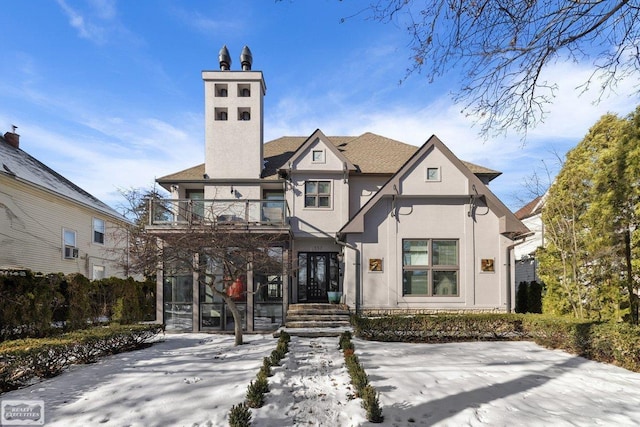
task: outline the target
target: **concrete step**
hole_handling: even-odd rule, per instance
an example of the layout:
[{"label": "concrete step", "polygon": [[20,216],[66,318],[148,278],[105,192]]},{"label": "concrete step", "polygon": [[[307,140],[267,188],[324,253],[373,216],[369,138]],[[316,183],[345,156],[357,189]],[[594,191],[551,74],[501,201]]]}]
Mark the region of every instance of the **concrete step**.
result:
[{"label": "concrete step", "polygon": [[291,336],[310,338],[325,337],[339,337],[344,331],[348,331],[352,332],[352,328],[350,327],[317,328],[311,328],[307,329],[303,328],[285,328],[278,329],[273,335],[275,338],[279,338],[282,331],[285,331]]},{"label": "concrete step", "polygon": [[305,303],[303,304],[293,304],[289,305],[288,310],[291,311],[306,311],[311,310],[334,311],[344,311],[348,312],[350,310],[346,304],[340,304],[318,303]]},{"label": "concrete step", "polygon": [[326,321],[320,320],[298,321],[291,321],[291,322],[287,320],[286,325],[287,330],[297,328],[313,329],[314,328],[340,328],[349,327],[350,323],[347,321]]},{"label": "concrete step", "polygon": [[300,314],[309,315],[340,315],[349,316],[350,314],[349,310],[339,309],[298,309],[292,310],[290,309],[286,312],[292,315]]},{"label": "concrete step", "polygon": [[315,303],[307,304],[294,304],[290,305],[287,311],[286,328],[299,329],[336,328],[350,327],[350,312],[348,307],[343,304]]},{"label": "concrete step", "polygon": [[323,315],[316,314],[310,314],[306,313],[304,314],[292,313],[287,314],[287,322],[292,321],[313,321],[317,320],[332,321],[338,321],[349,322],[350,318],[349,314],[321,314]]}]

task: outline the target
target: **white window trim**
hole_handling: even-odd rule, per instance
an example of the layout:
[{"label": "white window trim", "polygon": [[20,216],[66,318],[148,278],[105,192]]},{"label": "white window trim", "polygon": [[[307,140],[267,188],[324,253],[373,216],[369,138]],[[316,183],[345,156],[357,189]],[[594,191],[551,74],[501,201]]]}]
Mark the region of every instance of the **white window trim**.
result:
[{"label": "white window trim", "polygon": [[[104,245],[106,241],[106,222],[103,218],[93,217],[92,222],[92,242],[93,244]],[[100,242],[96,241],[95,236],[96,230],[97,232],[95,225],[96,220],[98,221],[102,221],[103,226],[103,230],[101,231],[102,235],[102,240],[104,241]]]},{"label": "white window trim", "polygon": [[[62,228],[62,258],[65,260],[72,260],[78,258],[77,236],[77,232],[74,230],[66,228]],[[67,233],[73,233],[73,244],[68,244],[65,237]],[[67,256],[66,257],[68,250],[71,256]]]},{"label": "white window trim", "polygon": [[[402,287],[401,291],[403,298],[414,299],[425,298],[429,300],[448,298],[459,298],[462,296],[461,281],[460,275],[462,270],[460,256],[460,239],[454,238],[411,238],[403,239],[403,241],[408,240],[424,241],[428,242],[427,249],[427,264],[421,265],[404,266],[404,250],[402,251],[401,266],[401,276],[406,271],[422,271],[426,272],[427,284],[427,294],[417,294],[405,293]],[[457,246],[457,263],[455,266],[451,265],[437,265],[433,264],[433,241],[455,241]],[[438,271],[454,271],[457,273],[456,294],[451,294],[439,295],[434,293],[433,273]],[[400,282],[403,288],[403,280],[402,276]]]},{"label": "white window trim", "polygon": [[[425,171],[425,182],[441,182],[442,178],[441,173],[441,167],[426,166]],[[429,170],[433,170],[433,169],[437,170],[437,179],[429,179]]]},{"label": "white window trim", "polygon": [[[312,149],[311,154],[311,160],[313,164],[325,164],[326,162],[326,151],[323,149]],[[314,155],[315,153],[319,153],[321,154],[321,158],[320,160],[316,160],[314,159]]]},{"label": "white window trim", "polygon": [[[308,179],[303,182],[303,205],[304,209],[319,210],[332,210],[333,206],[334,188],[332,180],[314,179]],[[307,195],[306,190],[306,184],[309,182],[314,182],[318,183],[323,182],[328,182],[330,189],[328,194],[329,198],[329,206],[306,206],[306,199]],[[318,202],[320,193],[315,193],[316,197]]]},{"label": "white window trim", "polygon": [[[97,280],[101,279],[106,278],[106,267],[103,265],[92,264],[92,280]],[[96,276],[96,268],[101,268],[103,277],[98,278],[94,277]]]}]

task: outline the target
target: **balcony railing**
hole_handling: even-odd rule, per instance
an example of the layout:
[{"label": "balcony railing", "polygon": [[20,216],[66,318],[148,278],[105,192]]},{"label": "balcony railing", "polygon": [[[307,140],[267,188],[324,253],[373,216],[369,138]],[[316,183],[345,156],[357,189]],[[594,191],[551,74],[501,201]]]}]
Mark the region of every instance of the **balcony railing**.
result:
[{"label": "balcony railing", "polygon": [[149,225],[157,226],[164,225],[171,225],[180,226],[193,224],[246,225],[261,225],[284,226],[289,216],[289,210],[285,200],[222,200],[218,199],[212,200],[174,199],[151,199],[150,204],[150,216]]}]

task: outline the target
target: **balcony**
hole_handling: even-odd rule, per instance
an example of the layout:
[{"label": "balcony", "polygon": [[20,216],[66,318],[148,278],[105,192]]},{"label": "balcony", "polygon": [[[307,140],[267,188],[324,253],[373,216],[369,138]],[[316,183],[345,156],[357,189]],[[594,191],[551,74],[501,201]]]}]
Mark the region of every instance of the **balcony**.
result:
[{"label": "balcony", "polygon": [[150,204],[150,213],[148,226],[165,228],[184,227],[195,225],[209,226],[213,225],[222,226],[288,228],[288,218],[290,214],[286,200],[223,200],[219,199],[211,200],[203,199],[199,200],[187,199],[151,199]]}]

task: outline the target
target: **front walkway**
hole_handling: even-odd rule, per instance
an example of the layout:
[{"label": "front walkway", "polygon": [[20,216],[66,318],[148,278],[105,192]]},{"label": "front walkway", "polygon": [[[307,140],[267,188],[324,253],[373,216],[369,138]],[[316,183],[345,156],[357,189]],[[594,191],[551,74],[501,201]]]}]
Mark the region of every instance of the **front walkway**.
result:
[{"label": "front walkway", "polygon": [[323,336],[313,338],[292,336],[289,351],[281,366],[273,368],[274,376],[269,379],[270,391],[265,397],[265,404],[262,408],[253,410],[253,418],[256,426],[267,427],[306,426],[358,426],[365,422],[365,413],[360,404],[361,400],[354,398],[353,391],[342,353],[338,348],[338,338]]}]

